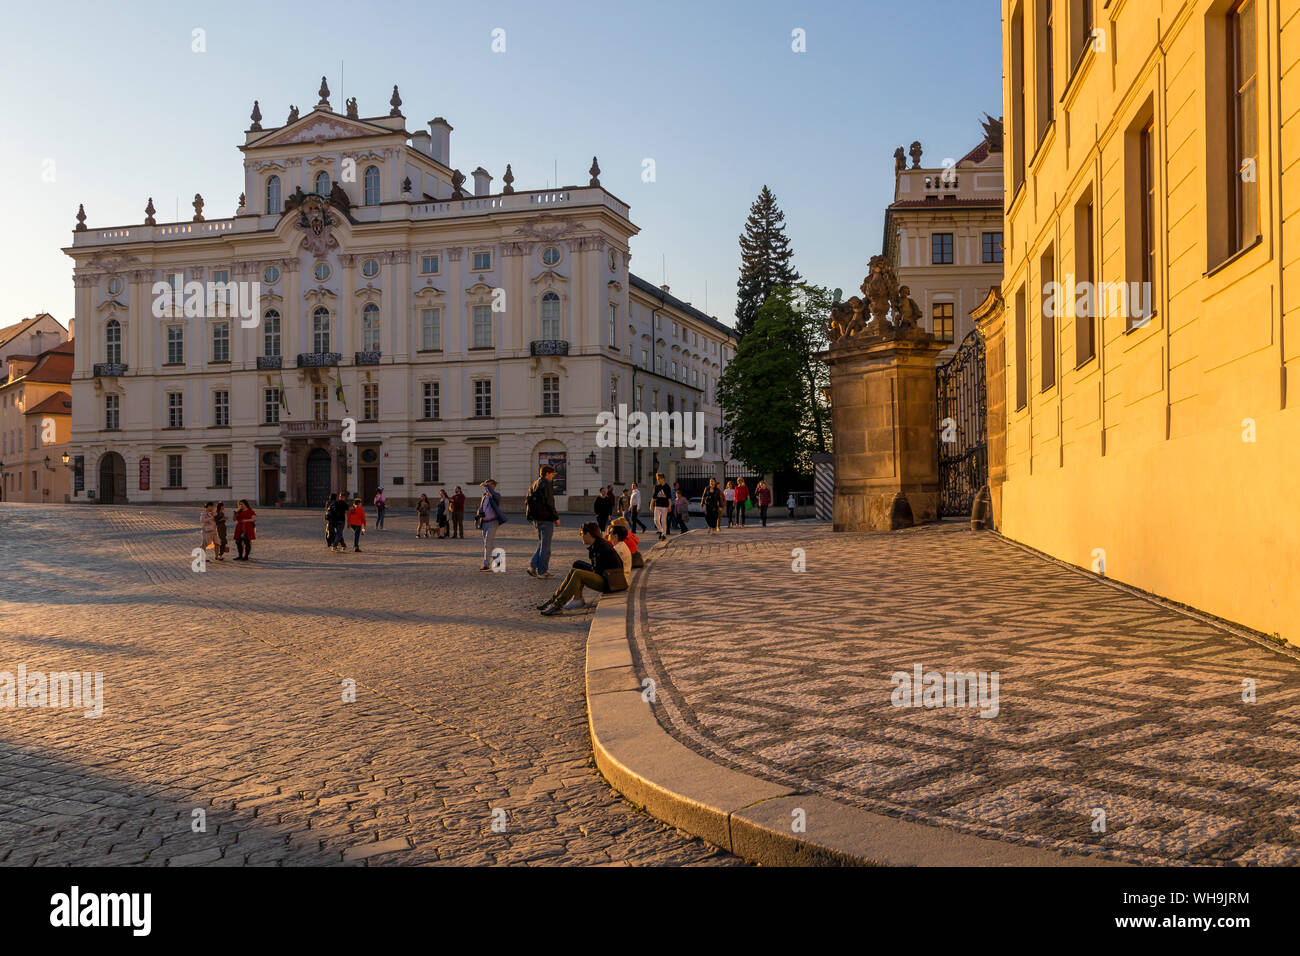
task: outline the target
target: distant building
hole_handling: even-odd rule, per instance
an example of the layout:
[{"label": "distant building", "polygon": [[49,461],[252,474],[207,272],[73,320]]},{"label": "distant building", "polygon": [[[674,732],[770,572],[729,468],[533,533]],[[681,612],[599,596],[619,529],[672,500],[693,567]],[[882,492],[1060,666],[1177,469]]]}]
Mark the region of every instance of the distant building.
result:
[{"label": "distant building", "polygon": [[35,357],[70,338],[70,332],[48,313],[41,313],[33,317],[0,329],[0,381],[8,372],[7,362],[10,355]]},{"label": "distant building", "polygon": [[[479,481],[495,477],[508,505],[519,505],[542,460],[557,464],[559,506],[585,510],[601,485],[649,481],[652,469],[681,459],[682,450],[600,447],[598,415],[619,407],[704,414],[703,462],[724,466],[715,386],[735,347],[731,329],[629,272],[629,240],[637,233],[628,206],[601,186],[594,160],[588,185],[516,191],[508,166],[499,192],[481,166],[467,178],[450,164],[451,125],[441,118],[410,132],[395,90],[391,112],[362,118],[351,100],[345,114],[332,110],[324,87],[316,109],[263,128],[258,108],[241,148],[245,191],[233,216],[207,219],[198,196],[192,222],[156,223],[149,205],[145,224],[76,229],[67,252],[75,262],[77,349],[73,381],[75,446],[86,462],[86,487],[76,500],[176,503],[221,498],[317,506],[334,490],[356,491],[369,503],[380,485],[395,505],[460,484],[472,496]],[[185,291],[200,282],[208,302],[190,314],[155,315],[156,283]],[[231,283],[239,296],[259,285],[250,320],[220,314],[207,283]]]},{"label": "distant building", "polygon": [[72,461],[64,465],[63,456],[68,453],[72,414],[70,387],[74,361],[74,343],[67,340],[35,356],[11,354],[5,362],[5,381],[0,386],[0,500],[44,503],[69,501],[73,480]]},{"label": "distant building", "polygon": [[885,213],[883,249],[898,277],[922,311],[924,327],[942,341],[958,345],[974,326],[969,313],[984,300],[990,288],[1001,284],[1003,272],[1003,209],[1004,183],[1001,121],[990,118],[985,124],[985,138],[959,160],[945,159],[941,166],[920,166],[921,144],[911,144],[912,165],[907,168],[901,146],[895,157],[895,199]]}]

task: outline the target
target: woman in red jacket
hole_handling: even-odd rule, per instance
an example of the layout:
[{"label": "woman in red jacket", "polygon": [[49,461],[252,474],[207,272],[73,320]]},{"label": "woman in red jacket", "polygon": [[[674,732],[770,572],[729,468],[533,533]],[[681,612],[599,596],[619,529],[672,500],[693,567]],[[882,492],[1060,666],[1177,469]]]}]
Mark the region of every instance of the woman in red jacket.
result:
[{"label": "woman in red jacket", "polygon": [[738,522],[741,526],[745,525],[746,511],[746,503],[749,497],[749,490],[743,478],[739,478],[737,482],[734,496]]},{"label": "woman in red jacket", "polygon": [[237,551],[236,561],[249,561],[251,554],[251,543],[255,538],[255,526],[256,514],[246,499],[240,499],[237,504],[237,509],[235,513],[235,530],[234,534]]},{"label": "woman in red jacket", "polygon": [[357,497],[353,499],[353,504],[347,514],[347,524],[354,530],[354,552],[360,552],[359,543],[360,536],[366,532],[366,521],[365,510],[361,498]]}]

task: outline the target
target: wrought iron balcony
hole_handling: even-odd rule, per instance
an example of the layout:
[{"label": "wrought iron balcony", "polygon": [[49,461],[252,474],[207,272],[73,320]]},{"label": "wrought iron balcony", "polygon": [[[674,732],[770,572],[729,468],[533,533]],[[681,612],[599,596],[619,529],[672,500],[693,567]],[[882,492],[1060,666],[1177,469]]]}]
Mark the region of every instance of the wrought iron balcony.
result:
[{"label": "wrought iron balcony", "polygon": [[381,350],[365,350],[354,353],[354,364],[359,366],[364,365],[379,365],[382,354]]},{"label": "wrought iron balcony", "polygon": [[258,370],[265,370],[270,369],[272,370],[281,369],[283,361],[282,356],[277,355],[275,356],[258,356],[256,360],[256,366]]},{"label": "wrought iron balcony", "polygon": [[569,355],[569,342],[565,340],[533,340],[530,344],[530,352],[532,356],[555,355]]},{"label": "wrought iron balcony", "polygon": [[110,377],[124,375],[129,367],[126,363],[96,363],[93,367],[93,377]]},{"label": "wrought iron balcony", "polygon": [[297,367],[305,367],[337,366],[341,364],[341,353],[333,352],[318,352],[316,353],[299,353],[297,357]]}]

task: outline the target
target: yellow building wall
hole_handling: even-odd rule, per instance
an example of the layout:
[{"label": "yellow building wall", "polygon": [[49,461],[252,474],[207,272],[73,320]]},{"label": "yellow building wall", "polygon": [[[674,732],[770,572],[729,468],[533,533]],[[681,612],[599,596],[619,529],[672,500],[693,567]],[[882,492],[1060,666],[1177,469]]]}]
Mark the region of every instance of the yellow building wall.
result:
[{"label": "yellow building wall", "polygon": [[[1207,135],[1218,136],[1207,98],[1207,17],[1221,16],[1227,4],[1210,0],[1130,0],[1095,11],[1105,49],[1069,56],[1069,0],[1054,0],[1054,119],[1040,143],[1034,89],[1036,22],[1046,0],[1003,1],[1007,134],[1014,137],[1010,23],[1017,8],[1025,16],[1025,184],[1014,194],[1014,161],[1007,163],[1006,270],[1002,290],[1006,305],[1007,469],[999,528],[1009,537],[1087,569],[1104,550],[1106,576],[1300,644],[1300,304],[1300,4],[1293,0],[1256,0],[1260,242],[1223,266],[1207,261]],[[1066,313],[1046,343],[1041,324],[1042,256],[1051,249],[1056,280],[1075,270],[1075,205],[1090,189],[1094,200],[1094,274],[1099,282],[1136,281],[1127,266],[1129,203],[1126,199],[1126,134],[1149,103],[1154,117],[1157,244],[1152,320],[1131,332],[1118,314],[1098,320],[1097,357],[1076,368],[1074,319]],[[1017,291],[1025,293],[1028,403],[1017,410]],[[1044,390],[1040,379],[1044,347],[1056,353],[1056,383]]]}]

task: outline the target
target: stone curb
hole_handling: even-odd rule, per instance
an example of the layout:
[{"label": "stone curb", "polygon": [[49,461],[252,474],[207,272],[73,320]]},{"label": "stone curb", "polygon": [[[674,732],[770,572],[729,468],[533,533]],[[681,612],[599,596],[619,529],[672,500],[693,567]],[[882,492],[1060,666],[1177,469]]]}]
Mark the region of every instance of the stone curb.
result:
[{"label": "stone curb", "polygon": [[[676,740],[658,722],[644,692],[633,658],[633,613],[644,575],[637,574],[627,592],[601,595],[589,632],[586,657],[586,688],[590,732],[596,764],[607,781],[633,804],[666,823],[697,836],[752,863],[773,866],[837,865],[924,866],[1114,866],[1111,861],[1001,842],[876,814],[717,765]],[[673,538],[649,548],[647,562],[666,559]],[[792,833],[793,812],[804,810],[807,832]]]}]

